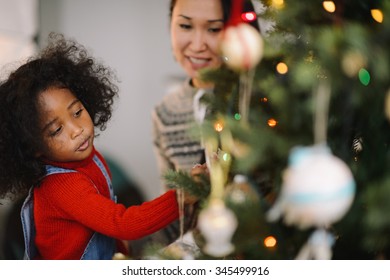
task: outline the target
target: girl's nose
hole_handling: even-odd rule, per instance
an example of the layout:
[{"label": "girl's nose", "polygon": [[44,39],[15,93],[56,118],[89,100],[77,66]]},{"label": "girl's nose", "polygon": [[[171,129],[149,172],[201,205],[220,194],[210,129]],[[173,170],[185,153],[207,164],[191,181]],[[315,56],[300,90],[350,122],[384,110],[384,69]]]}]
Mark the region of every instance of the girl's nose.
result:
[{"label": "girl's nose", "polygon": [[72,139],[76,138],[77,137],[83,133],[84,129],[82,126],[75,124],[72,126],[71,135]]}]

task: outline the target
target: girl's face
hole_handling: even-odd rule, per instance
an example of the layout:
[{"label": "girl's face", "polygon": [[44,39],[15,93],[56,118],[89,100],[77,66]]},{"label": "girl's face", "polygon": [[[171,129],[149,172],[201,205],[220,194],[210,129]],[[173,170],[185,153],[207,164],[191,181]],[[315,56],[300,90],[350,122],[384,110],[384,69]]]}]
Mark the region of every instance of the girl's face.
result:
[{"label": "girl's face", "polygon": [[171,42],[174,56],[188,75],[192,78],[192,82],[195,87],[208,87],[199,78],[199,70],[210,67],[215,68],[220,67],[222,62],[219,53],[219,41],[224,26],[221,0],[177,0],[172,12],[171,27]]},{"label": "girl's face", "polygon": [[42,132],[45,150],[37,155],[49,160],[61,162],[79,161],[88,157],[93,150],[94,130],[94,126],[91,118],[89,114],[82,104],[69,89],[63,88],[56,88],[54,87],[40,93],[39,98],[40,124]]}]

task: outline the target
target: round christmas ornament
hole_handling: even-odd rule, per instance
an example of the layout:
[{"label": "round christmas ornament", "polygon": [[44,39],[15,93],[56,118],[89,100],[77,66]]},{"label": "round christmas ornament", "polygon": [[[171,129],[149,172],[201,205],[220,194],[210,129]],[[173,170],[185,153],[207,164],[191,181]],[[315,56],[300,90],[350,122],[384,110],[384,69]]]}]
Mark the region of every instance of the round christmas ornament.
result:
[{"label": "round christmas ornament", "polygon": [[355,183],[351,172],[347,165],[340,159],[331,154],[330,149],[324,145],[318,145],[310,147],[297,147],[291,151],[289,162],[289,166],[283,176],[283,182],[281,194],[273,208],[267,213],[270,221],[278,219],[283,214],[285,224],[298,226],[299,228],[318,227],[326,227],[339,220],[343,217],[352,204],[355,192]]},{"label": "round christmas ornament", "polygon": [[252,26],[246,23],[238,23],[240,24],[228,26],[225,30],[221,44],[221,51],[227,65],[234,70],[239,71],[245,71],[254,68],[260,61],[263,55],[264,45],[263,40],[259,32]]}]

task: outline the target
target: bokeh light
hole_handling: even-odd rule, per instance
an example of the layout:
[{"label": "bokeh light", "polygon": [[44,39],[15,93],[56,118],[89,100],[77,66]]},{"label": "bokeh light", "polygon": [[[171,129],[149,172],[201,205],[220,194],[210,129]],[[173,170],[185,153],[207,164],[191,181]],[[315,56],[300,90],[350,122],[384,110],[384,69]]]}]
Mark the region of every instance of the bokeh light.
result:
[{"label": "bokeh light", "polygon": [[222,123],[218,121],[216,123],[215,121],[214,128],[217,132],[221,132],[222,131],[224,127]]},{"label": "bokeh light", "polygon": [[323,6],[326,11],[330,13],[332,13],[336,11],[336,6],[334,2],[332,1],[323,1]]},{"label": "bokeh light", "polygon": [[277,121],[275,119],[271,118],[272,119],[269,119],[267,123],[268,123],[268,126],[273,127],[275,127],[277,125]]},{"label": "bokeh light", "polygon": [[362,84],[366,86],[370,83],[371,78],[370,73],[365,69],[363,68],[359,70],[359,79]]},{"label": "bokeh light", "polygon": [[280,74],[286,74],[288,71],[288,66],[283,62],[279,62],[276,67],[277,72]]},{"label": "bokeh light", "polygon": [[278,9],[280,9],[284,7],[284,0],[272,0],[272,6]]},{"label": "bokeh light", "polygon": [[255,21],[257,16],[255,12],[244,12],[246,13],[242,13],[241,16],[242,20],[246,22],[250,22]]},{"label": "bokeh light", "polygon": [[270,248],[272,248],[276,246],[277,242],[276,238],[272,236],[269,236],[264,239],[264,243],[265,247]]},{"label": "bokeh light", "polygon": [[371,14],[374,20],[380,23],[382,23],[384,18],[383,13],[381,10],[377,9],[372,9],[371,12]]}]

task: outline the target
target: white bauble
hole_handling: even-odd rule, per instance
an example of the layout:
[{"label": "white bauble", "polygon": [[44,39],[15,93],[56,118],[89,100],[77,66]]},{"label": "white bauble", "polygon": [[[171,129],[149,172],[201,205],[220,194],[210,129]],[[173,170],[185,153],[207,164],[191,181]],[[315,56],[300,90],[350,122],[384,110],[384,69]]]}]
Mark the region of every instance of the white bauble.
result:
[{"label": "white bauble", "polygon": [[225,59],[226,64],[233,69],[239,71],[248,70],[255,67],[260,61],[263,55],[264,47],[263,39],[258,31],[252,26],[246,23],[240,23],[240,24],[227,27],[224,32],[223,38],[221,44],[221,52]]},{"label": "white bauble", "polygon": [[331,154],[330,150],[325,146],[314,146],[312,147],[298,147],[293,150],[290,156],[290,165],[284,174],[281,196],[276,206],[278,208],[277,212],[284,216],[285,223],[291,225],[295,225],[301,228],[306,228],[312,226],[322,227],[327,226],[341,219],[351,206],[355,192],[355,184],[352,173],[346,164],[340,159]]},{"label": "white bauble", "polygon": [[232,211],[226,207],[222,200],[212,200],[206,209],[202,210],[199,215],[198,226],[206,241],[206,245],[203,249],[205,253],[215,257],[223,257],[233,252],[234,250],[234,246],[231,242],[232,237],[237,227],[237,219]]}]

